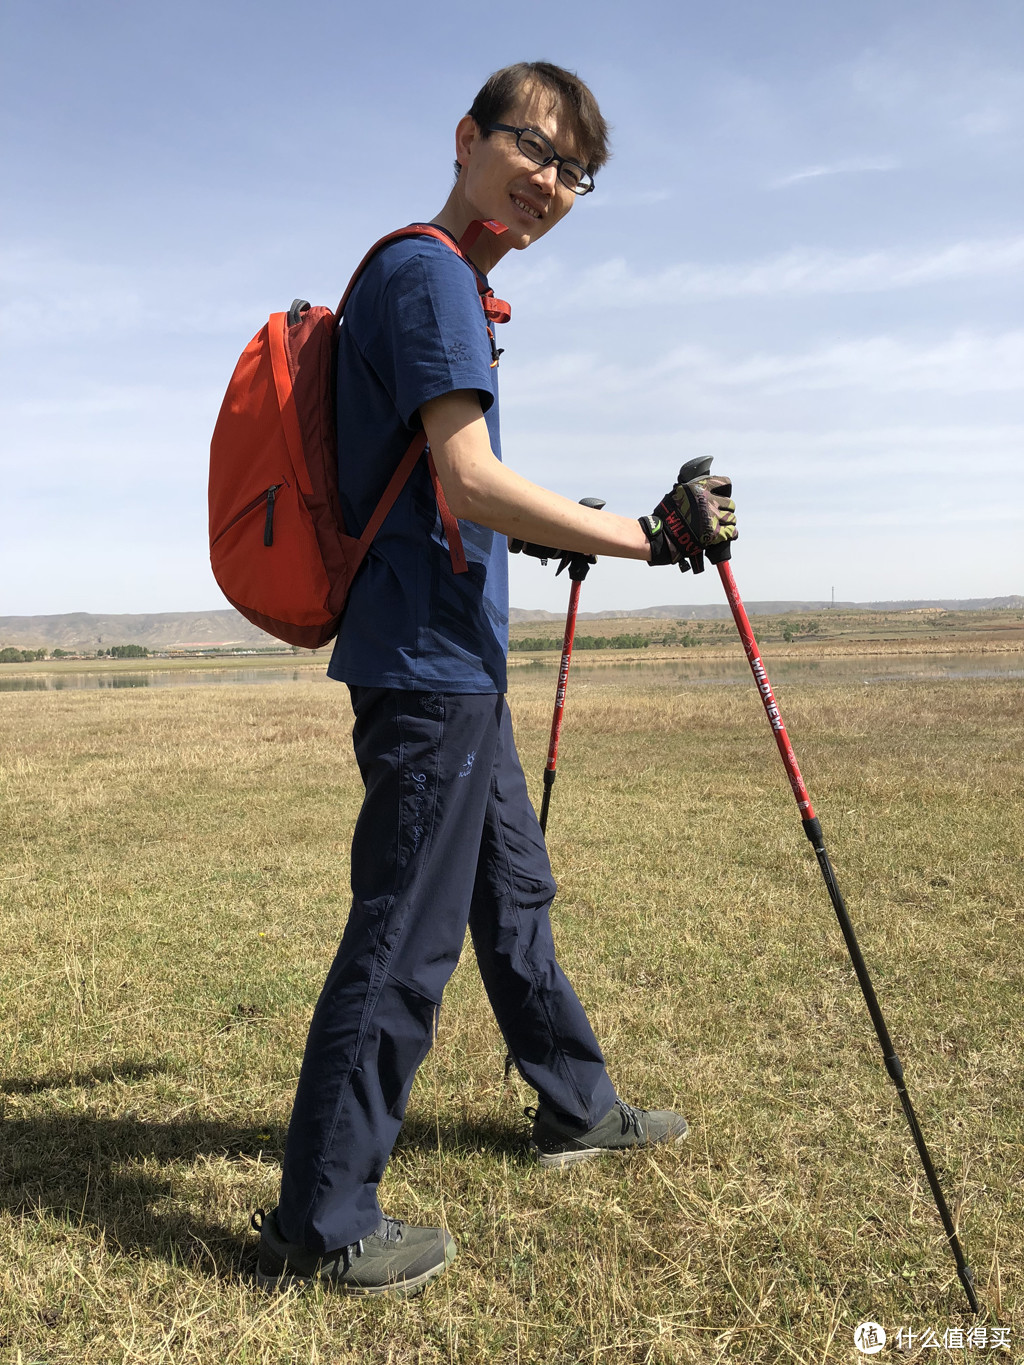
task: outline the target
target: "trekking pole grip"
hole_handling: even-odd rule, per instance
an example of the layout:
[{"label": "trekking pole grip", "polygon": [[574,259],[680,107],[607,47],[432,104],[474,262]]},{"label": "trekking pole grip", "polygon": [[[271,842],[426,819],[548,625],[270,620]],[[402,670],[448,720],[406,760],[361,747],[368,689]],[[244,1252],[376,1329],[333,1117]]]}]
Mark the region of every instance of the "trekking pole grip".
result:
[{"label": "trekking pole grip", "polygon": [[[695,479],[704,477],[710,473],[714,457],[706,456],[700,456],[687,461],[682,467],[679,473],[679,482],[685,483]],[[707,548],[704,552],[710,562],[716,566],[731,559],[731,542]]]},{"label": "trekking pole grip", "polygon": [[684,463],[679,472],[678,483],[688,483],[695,479],[702,478],[709,474],[713,461],[713,457],[707,456],[698,456]]}]

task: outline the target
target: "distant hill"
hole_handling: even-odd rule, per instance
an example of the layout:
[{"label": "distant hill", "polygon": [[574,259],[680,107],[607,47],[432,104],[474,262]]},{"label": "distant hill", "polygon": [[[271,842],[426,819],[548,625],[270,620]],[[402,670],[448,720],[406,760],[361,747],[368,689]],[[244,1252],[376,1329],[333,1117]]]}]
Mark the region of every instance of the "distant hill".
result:
[{"label": "distant hill", "polygon": [[264,647],[272,643],[271,638],[231,608],[203,612],[181,612],[146,614],[101,614],[75,613],[52,615],[0,617],[0,648],[6,645],[23,648],[61,648],[71,651],[90,652],[120,644],[137,644],[159,650],[190,644],[216,644]]},{"label": "distant hill", "polygon": [[[956,600],[944,599],[867,602],[863,603],[841,601],[756,601],[743,603],[749,615],[776,615],[823,610],[905,611],[935,609],[954,611],[1024,609],[1024,596],[1012,595],[998,598]],[[578,620],[620,619],[625,618],[710,620],[729,618],[730,611],[726,603],[697,605],[665,605],[634,609],[623,609],[579,613]],[[564,612],[510,608],[511,623],[563,619]]]},{"label": "distant hill", "polygon": [[[188,645],[266,647],[274,641],[231,608],[201,612],[179,612],[144,614],[73,614],[0,617],[0,647],[61,649],[82,652],[124,644],[137,644],[160,650]],[[938,609],[961,611],[1008,609],[1024,609],[1024,597],[1017,595],[994,598],[957,600],[915,600],[861,603],[835,602],[836,610],[895,611]],[[710,620],[728,618],[729,608],[724,604],[664,605],[635,609],[579,613],[580,620],[629,618]],[[766,601],[745,603],[749,615],[774,615],[821,610],[833,605],[825,601]],[[511,623],[563,619],[564,612],[511,608]]]}]

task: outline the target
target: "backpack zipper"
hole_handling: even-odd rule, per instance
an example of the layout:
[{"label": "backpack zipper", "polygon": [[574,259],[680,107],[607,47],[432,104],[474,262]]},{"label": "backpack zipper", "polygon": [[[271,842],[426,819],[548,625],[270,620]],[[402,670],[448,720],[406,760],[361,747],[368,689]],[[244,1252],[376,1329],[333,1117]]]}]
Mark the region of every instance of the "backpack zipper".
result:
[{"label": "backpack zipper", "polygon": [[273,545],[273,505],[276,498],[276,492],[282,488],[289,486],[285,480],[280,483],[271,485],[239,510],[217,535],[215,543],[234,526],[241,520],[256,510],[264,503],[268,503],[267,516],[264,528],[264,545]]},{"label": "backpack zipper", "polygon": [[271,547],[273,543],[273,521],[276,497],[276,492],[282,485],[270,485],[266,492],[266,516],[263,542],[265,547]]}]

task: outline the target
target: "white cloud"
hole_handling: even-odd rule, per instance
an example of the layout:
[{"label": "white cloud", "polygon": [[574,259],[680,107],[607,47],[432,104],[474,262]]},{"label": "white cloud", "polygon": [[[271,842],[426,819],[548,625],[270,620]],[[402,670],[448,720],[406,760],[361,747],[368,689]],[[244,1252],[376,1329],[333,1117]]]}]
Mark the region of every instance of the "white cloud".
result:
[{"label": "white cloud", "polygon": [[[239,338],[238,350],[262,322],[260,292],[266,282],[266,260],[251,253],[250,279],[236,264],[226,283],[223,261],[144,261],[128,257],[116,262],[75,255],[58,243],[0,242],[0,286],[4,295],[0,310],[0,333],[16,339],[20,350],[43,348],[50,350],[55,342],[79,343],[98,337],[108,342],[144,333],[155,343],[156,338],[230,335]],[[27,318],[33,319],[31,329],[24,326]]]},{"label": "white cloud", "polygon": [[667,356],[665,367],[685,374],[690,382],[702,388],[725,387],[769,395],[798,391],[865,387],[875,393],[938,391],[949,395],[1019,390],[1024,367],[1024,330],[991,336],[963,330],[937,343],[918,346],[887,336],[858,339],[789,354],[761,353],[733,362],[692,347]]},{"label": "white cloud", "polygon": [[211,386],[201,389],[175,388],[146,384],[126,385],[90,384],[81,392],[59,391],[44,397],[13,397],[8,401],[0,401],[0,412],[10,420],[32,423],[41,419],[62,419],[72,423],[85,419],[110,417],[116,415],[165,413],[173,411],[177,416],[207,413],[211,406],[219,404],[222,394]]},{"label": "white cloud", "polygon": [[[641,412],[646,408],[680,410],[689,402],[735,404],[739,396],[746,405],[761,398],[793,393],[862,389],[874,395],[913,393],[960,395],[1019,392],[1024,366],[1024,331],[989,334],[964,329],[938,340],[919,343],[885,335],[832,343],[807,350],[730,355],[698,346],[678,347],[656,361],[626,365],[595,354],[567,353],[542,364],[520,366],[502,395],[506,410],[551,406],[553,420],[564,407],[559,396],[569,391],[587,394],[588,422],[611,410],[626,407]],[[568,420],[576,424],[576,414],[570,412]]]},{"label": "white cloud", "polygon": [[[43,337],[48,341],[136,329],[143,324],[143,304],[138,288],[126,282],[127,270],[89,261],[72,261],[56,247],[5,242],[0,257],[4,263],[0,273],[0,282],[5,298],[0,310],[0,332],[17,338],[20,346]],[[33,321],[30,329],[25,326],[28,317]]]},{"label": "white cloud", "polygon": [[933,62],[916,54],[905,53],[902,58],[890,53],[870,52],[858,60],[850,71],[850,89],[869,112],[882,113],[888,120],[930,129],[934,135],[958,134],[972,141],[1001,138],[1018,132],[1024,120],[1024,79],[1018,66],[999,66],[993,61],[980,60],[968,49],[961,49]]},{"label": "white cloud", "polygon": [[881,250],[857,254],[819,248],[800,247],[775,256],[718,266],[685,261],[651,273],[638,272],[626,258],[614,258],[588,270],[559,297],[571,308],[648,307],[687,300],[876,292],[975,278],[998,277],[1019,272],[1024,265],[1024,234],[1009,238],[977,239],[920,250]]},{"label": "white cloud", "polygon": [[854,173],[891,171],[899,168],[900,163],[895,157],[854,157],[831,163],[812,165],[772,181],[771,188],[783,188],[805,180]]},{"label": "white cloud", "polygon": [[1024,425],[986,426],[872,425],[856,430],[835,427],[810,429],[764,423],[747,427],[666,422],[658,431],[626,434],[619,430],[583,436],[555,436],[545,424],[517,426],[510,434],[517,471],[570,497],[604,496],[616,510],[626,512],[633,503],[656,502],[682,462],[699,454],[713,457],[715,471],[734,477],[748,507],[774,507],[780,502],[827,508],[832,519],[841,521],[855,503],[874,496],[878,488],[895,479],[902,488],[913,488],[918,517],[934,517],[937,500],[946,508],[963,510],[966,478],[983,477],[1002,518],[1020,521],[1024,513]]},{"label": "white cloud", "polygon": [[[1024,367],[1024,331],[992,335],[963,331],[921,342],[886,336],[842,341],[811,349],[745,352],[693,347],[679,348],[650,366],[639,360],[627,366],[593,354],[565,354],[553,364],[519,372],[503,394],[503,445],[507,460],[522,474],[569,496],[659,497],[667,474],[692,455],[713,454],[717,466],[749,483],[779,477],[812,478],[820,501],[841,507],[849,489],[898,470],[926,486],[939,482],[952,489],[966,472],[997,478],[1003,514],[1018,517],[1024,502],[1024,422],[1017,396]],[[560,394],[580,394],[584,408],[565,405]]]}]

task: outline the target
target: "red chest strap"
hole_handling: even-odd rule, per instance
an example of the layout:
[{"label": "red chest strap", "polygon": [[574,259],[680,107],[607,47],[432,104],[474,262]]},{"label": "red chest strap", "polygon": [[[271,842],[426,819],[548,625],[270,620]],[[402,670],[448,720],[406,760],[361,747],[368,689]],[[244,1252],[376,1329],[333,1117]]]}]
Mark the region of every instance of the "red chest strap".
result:
[{"label": "red chest strap", "polygon": [[491,289],[479,292],[486,319],[491,322],[500,323],[509,322],[511,315],[511,309],[509,303],[496,297]]},{"label": "red chest strap", "polygon": [[[469,252],[485,228],[497,237],[507,231],[507,226],[495,220],[473,220],[459,240],[458,247],[459,253],[468,259]],[[485,315],[489,322],[502,323],[509,322],[511,315],[511,307],[506,301],[496,298],[492,290],[481,288],[478,275],[477,283]]]}]

